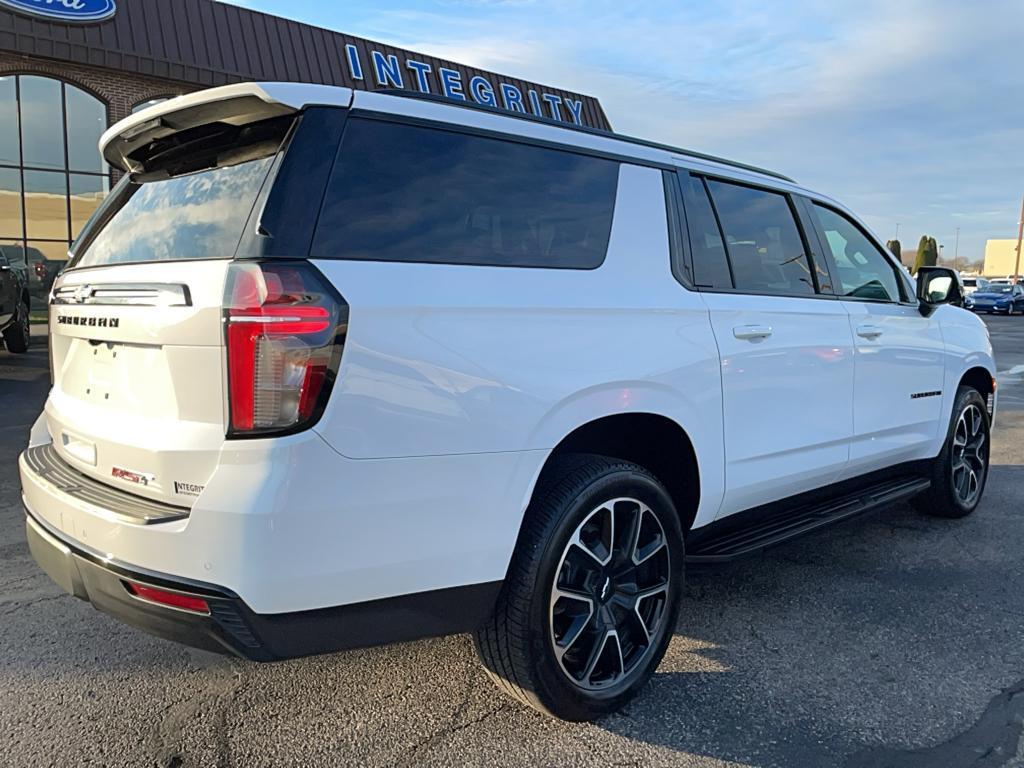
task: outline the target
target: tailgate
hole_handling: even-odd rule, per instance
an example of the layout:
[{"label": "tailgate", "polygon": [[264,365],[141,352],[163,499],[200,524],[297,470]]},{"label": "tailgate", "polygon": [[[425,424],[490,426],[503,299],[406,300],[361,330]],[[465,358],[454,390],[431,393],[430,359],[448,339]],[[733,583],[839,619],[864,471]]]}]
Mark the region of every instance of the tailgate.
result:
[{"label": "tailgate", "polygon": [[226,405],[222,317],[223,294],[229,260],[200,261],[123,265],[71,271],[58,281],[49,314],[54,385],[44,413],[57,451],[70,466],[96,479],[144,497],[176,505],[189,506],[212,475],[225,434]]}]

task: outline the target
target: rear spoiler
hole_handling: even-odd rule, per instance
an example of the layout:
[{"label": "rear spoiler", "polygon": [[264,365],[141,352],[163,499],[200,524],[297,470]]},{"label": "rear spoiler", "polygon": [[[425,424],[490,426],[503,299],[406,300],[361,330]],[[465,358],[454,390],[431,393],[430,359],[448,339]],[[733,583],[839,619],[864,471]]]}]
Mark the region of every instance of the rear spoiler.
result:
[{"label": "rear spoiler", "polygon": [[205,90],[169,100],[150,107],[121,120],[105,132],[100,139],[99,148],[107,162],[120,170],[133,173],[145,171],[143,164],[131,157],[134,152],[156,140],[165,138],[179,132],[214,123],[241,126],[293,113],[312,105],[347,107],[352,103],[353,90],[341,87],[293,83],[241,83]]}]

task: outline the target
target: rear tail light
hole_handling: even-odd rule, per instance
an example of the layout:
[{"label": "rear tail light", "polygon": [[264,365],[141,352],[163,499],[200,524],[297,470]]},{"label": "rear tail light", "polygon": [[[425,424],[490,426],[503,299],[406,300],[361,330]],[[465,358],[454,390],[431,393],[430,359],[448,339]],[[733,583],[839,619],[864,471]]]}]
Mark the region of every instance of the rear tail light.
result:
[{"label": "rear tail light", "polygon": [[239,437],[287,434],[311,427],[323,412],[339,367],[348,318],[348,306],[309,262],[236,262],[230,267],[225,301],[226,339],[230,413],[229,436]]},{"label": "rear tail light", "polygon": [[210,614],[209,606],[206,600],[200,597],[169,591],[131,582],[124,582],[129,592],[144,601],[195,613],[204,614]]}]

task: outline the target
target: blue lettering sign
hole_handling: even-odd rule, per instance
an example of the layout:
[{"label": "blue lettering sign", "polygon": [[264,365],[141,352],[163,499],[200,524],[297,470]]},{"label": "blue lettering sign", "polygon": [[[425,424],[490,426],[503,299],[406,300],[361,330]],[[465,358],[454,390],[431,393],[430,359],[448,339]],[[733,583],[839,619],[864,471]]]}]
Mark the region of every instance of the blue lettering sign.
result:
[{"label": "blue lettering sign", "polygon": [[[558,121],[569,121],[580,126],[584,125],[583,100],[527,89],[525,93],[516,85],[500,82],[495,86],[488,78],[480,75],[472,76],[466,84],[460,71],[439,66],[435,72],[430,64],[407,57],[403,62],[395,55],[370,49],[369,54],[376,85],[387,88],[406,89],[402,71],[408,71],[409,87],[427,95],[433,93],[430,74],[435,73],[442,95],[448,99],[462,101],[470,99],[476,103],[513,112],[553,118]],[[346,44],[344,48],[349,73],[353,81],[364,81],[363,64],[359,50],[355,44]],[[83,3],[87,0],[0,0],[0,5],[14,3]],[[563,116],[563,105],[569,115]]]},{"label": "blue lettering sign", "polygon": [[443,95],[447,98],[465,101],[466,99],[463,89],[460,73],[455,70],[439,67],[438,73],[441,83]]},{"label": "blue lettering sign", "polygon": [[391,54],[386,57],[378,51],[374,50],[371,54],[376,78],[378,84],[384,86],[390,86],[401,89],[404,88],[401,69],[396,55]]},{"label": "blue lettering sign", "polygon": [[476,102],[490,106],[497,107],[497,102],[494,93],[493,88],[486,78],[479,76],[474,76],[470,82],[470,92]]},{"label": "blue lettering sign", "polygon": [[544,101],[548,103],[552,113],[552,115],[556,120],[560,121],[562,120],[560,107],[562,100],[559,96],[545,93],[542,97]]},{"label": "blue lettering sign", "polygon": [[430,93],[431,91],[427,75],[432,71],[432,67],[428,64],[414,60],[408,59],[406,63],[407,68],[413,71],[415,75],[418,89],[423,93]]},{"label": "blue lettering sign", "polygon": [[357,47],[353,44],[346,44],[345,48],[347,56],[350,73],[354,80],[363,80],[362,67]]},{"label": "blue lettering sign", "polygon": [[89,23],[102,21],[111,18],[116,12],[116,5],[115,0],[0,0],[0,4],[24,13],[53,20],[57,20],[72,23]]},{"label": "blue lettering sign", "polygon": [[522,94],[518,87],[512,84],[502,83],[500,89],[505,109],[525,114],[526,112],[523,102]]},{"label": "blue lettering sign", "polygon": [[543,117],[544,115],[537,92],[532,89],[528,89],[528,96],[532,109],[533,113],[537,116]]},{"label": "blue lettering sign", "polygon": [[583,125],[582,116],[583,103],[582,100],[567,98],[564,101],[568,109],[571,118],[576,125]]}]

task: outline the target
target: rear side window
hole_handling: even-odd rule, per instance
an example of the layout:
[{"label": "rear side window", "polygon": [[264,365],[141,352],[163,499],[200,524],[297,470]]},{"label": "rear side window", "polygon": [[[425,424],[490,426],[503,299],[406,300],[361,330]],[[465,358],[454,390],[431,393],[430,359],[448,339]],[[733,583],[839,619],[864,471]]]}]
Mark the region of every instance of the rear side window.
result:
[{"label": "rear side window", "polygon": [[681,179],[693,262],[694,282],[697,287],[727,289],[733,286],[724,244],[719,227],[702,179],[682,174]]},{"label": "rear side window", "polygon": [[353,117],[347,125],[328,188],[311,253],[313,257],[343,259],[501,266],[592,269],[601,265],[606,254],[614,209],[619,165],[613,161],[491,138]]},{"label": "rear side window", "polygon": [[788,200],[783,194],[708,179],[708,187],[724,232],[736,289],[753,293],[795,295],[815,295],[815,288],[805,247]]}]

